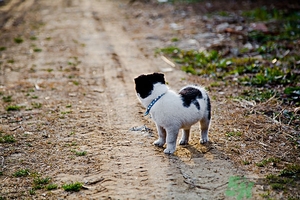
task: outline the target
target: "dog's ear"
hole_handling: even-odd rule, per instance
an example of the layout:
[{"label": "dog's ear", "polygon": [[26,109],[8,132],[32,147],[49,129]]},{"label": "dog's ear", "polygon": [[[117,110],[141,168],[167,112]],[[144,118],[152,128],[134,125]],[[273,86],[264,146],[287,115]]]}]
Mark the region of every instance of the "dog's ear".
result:
[{"label": "dog's ear", "polygon": [[143,74],[135,78],[134,79],[135,83],[139,82],[140,79],[143,79],[143,77],[147,76]]},{"label": "dog's ear", "polygon": [[165,84],[164,74],[160,73],[153,73],[153,77],[155,77],[155,79],[157,82],[161,82],[161,83]]}]

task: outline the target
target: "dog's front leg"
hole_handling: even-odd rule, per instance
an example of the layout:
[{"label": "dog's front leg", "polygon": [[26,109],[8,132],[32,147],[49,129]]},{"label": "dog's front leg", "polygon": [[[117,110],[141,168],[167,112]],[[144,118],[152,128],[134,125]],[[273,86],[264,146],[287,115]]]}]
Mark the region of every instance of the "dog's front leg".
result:
[{"label": "dog's front leg", "polygon": [[165,150],[164,149],[164,153],[169,154],[173,154],[175,152],[176,148],[176,143],[179,130],[179,128],[169,128],[171,129],[166,129],[167,133],[166,142],[167,142],[167,146]]},{"label": "dog's front leg", "polygon": [[166,130],[162,127],[156,124],[157,129],[158,133],[159,139],[154,142],[153,144],[157,146],[161,147],[165,144],[166,140]]}]

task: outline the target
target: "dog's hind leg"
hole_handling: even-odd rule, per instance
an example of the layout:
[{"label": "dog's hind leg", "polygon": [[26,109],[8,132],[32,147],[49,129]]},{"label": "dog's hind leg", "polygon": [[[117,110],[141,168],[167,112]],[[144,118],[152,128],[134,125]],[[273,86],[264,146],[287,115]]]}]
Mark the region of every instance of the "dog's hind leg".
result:
[{"label": "dog's hind leg", "polygon": [[162,127],[156,124],[157,129],[159,138],[158,137],[158,141],[157,139],[153,144],[157,146],[161,147],[165,144],[166,140],[166,130]]},{"label": "dog's hind leg", "polygon": [[171,127],[173,128],[168,128],[166,129],[167,133],[166,141],[167,145],[166,150],[165,148],[164,153],[169,154],[173,154],[175,152],[176,148],[177,136],[178,136],[179,128],[177,128]]},{"label": "dog's hind leg", "polygon": [[209,140],[208,136],[208,132],[210,121],[209,119],[202,119],[201,121],[200,119],[200,124],[201,134],[200,143],[202,144],[208,142]]},{"label": "dog's hind leg", "polygon": [[181,145],[187,145],[188,143],[190,131],[190,129],[183,129],[182,131],[182,135],[181,139],[179,143]]}]

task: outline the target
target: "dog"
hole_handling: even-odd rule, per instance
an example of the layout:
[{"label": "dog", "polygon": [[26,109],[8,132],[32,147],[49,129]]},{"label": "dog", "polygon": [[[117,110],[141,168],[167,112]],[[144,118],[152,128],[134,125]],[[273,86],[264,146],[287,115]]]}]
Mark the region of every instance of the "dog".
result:
[{"label": "dog", "polygon": [[154,74],[141,75],[134,79],[135,83],[135,89],[139,100],[146,109],[145,115],[150,114],[156,125],[159,138],[153,144],[162,148],[165,143],[167,144],[164,153],[169,154],[173,154],[176,149],[176,145],[179,129],[183,129],[182,133],[182,137],[179,143],[181,145],[187,145],[189,140],[190,129],[195,123],[200,122],[201,135],[200,143],[205,143],[209,141],[208,133],[211,117],[211,106],[210,99],[205,89],[199,86],[191,85],[184,87],[177,93],[169,89],[164,78],[164,74],[158,73],[152,73]]}]

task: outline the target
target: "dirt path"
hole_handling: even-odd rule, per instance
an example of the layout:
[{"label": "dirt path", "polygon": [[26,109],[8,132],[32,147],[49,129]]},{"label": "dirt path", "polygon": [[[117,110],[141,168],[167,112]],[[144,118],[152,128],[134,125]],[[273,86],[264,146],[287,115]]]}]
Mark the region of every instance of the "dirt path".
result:
[{"label": "dirt path", "polygon": [[[163,155],[163,150],[152,145],[156,137],[156,131],[150,119],[143,117],[143,110],[135,95],[133,78],[143,73],[157,71],[166,64],[159,59],[145,57],[130,33],[126,31],[127,23],[119,9],[119,3],[107,0],[95,1],[97,0],[57,1],[39,0],[22,7],[25,17],[36,17],[41,23],[37,30],[28,30],[28,26],[32,26],[28,20],[22,29],[27,38],[21,45],[14,44],[1,55],[5,63],[1,66],[0,82],[2,86],[1,90],[4,95],[11,95],[16,104],[26,107],[17,112],[8,112],[4,111],[6,104],[1,105],[1,128],[4,133],[13,134],[17,140],[16,146],[0,146],[0,154],[5,160],[0,183],[2,190],[0,194],[7,198],[30,197],[29,191],[32,186],[32,179],[15,178],[11,175],[18,169],[27,168],[43,176],[51,177],[52,181],[60,186],[65,183],[79,181],[84,183],[86,189],[75,193],[66,192],[61,188],[52,191],[36,190],[34,198],[56,199],[60,198],[75,199],[224,199],[230,177],[244,174],[233,166],[229,160],[224,159],[212,144],[205,146],[198,144],[198,128],[194,127],[191,144],[186,147],[178,147],[176,154],[172,156]],[[165,75],[169,83],[177,89],[184,85],[185,74],[176,70]],[[12,38],[22,34],[13,31],[13,25],[19,16],[13,16],[4,28],[13,32]],[[153,133],[144,131],[130,131],[130,128],[144,125],[153,129]],[[85,156],[74,156],[75,151],[87,151]],[[37,36],[37,40],[29,40],[30,35]],[[7,63],[7,59],[14,59],[14,63]],[[21,52],[14,56],[12,52]],[[42,48],[40,53],[36,48]],[[38,107],[37,103],[43,106]]]}]

